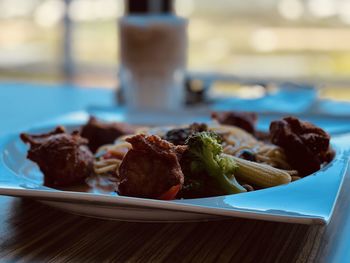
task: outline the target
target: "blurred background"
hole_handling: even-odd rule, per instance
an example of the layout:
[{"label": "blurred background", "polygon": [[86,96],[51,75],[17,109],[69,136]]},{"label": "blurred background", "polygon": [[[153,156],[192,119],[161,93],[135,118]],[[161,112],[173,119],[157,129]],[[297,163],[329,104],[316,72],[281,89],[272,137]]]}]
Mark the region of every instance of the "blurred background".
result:
[{"label": "blurred background", "polygon": [[[350,0],[251,0],[247,1],[233,0],[176,0],[176,10],[178,14],[190,18],[189,33],[189,71],[194,72],[201,72],[225,74],[248,78],[269,78],[286,80],[314,82],[323,87],[321,96],[342,100],[350,100],[350,60]],[[100,87],[115,88],[118,84],[117,76],[118,46],[117,18],[124,14],[123,0],[0,0],[0,81],[29,81],[37,83],[58,83],[67,81],[86,87]]]}]

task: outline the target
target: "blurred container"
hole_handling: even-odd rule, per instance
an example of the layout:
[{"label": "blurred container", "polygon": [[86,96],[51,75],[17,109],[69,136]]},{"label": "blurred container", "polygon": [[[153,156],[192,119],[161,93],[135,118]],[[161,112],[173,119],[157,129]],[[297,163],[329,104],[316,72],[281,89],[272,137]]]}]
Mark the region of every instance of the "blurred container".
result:
[{"label": "blurred container", "polygon": [[129,0],[127,3],[127,14],[119,20],[120,34],[120,52],[121,62],[119,76],[124,99],[126,106],[131,109],[174,110],[183,107],[185,94],[184,83],[187,55],[187,20],[174,15],[172,11],[172,0]]}]

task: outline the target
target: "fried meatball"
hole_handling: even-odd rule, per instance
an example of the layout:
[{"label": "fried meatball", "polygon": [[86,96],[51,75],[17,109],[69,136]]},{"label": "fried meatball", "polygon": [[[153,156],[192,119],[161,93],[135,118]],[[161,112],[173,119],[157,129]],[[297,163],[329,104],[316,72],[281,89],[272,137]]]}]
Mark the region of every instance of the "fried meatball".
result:
[{"label": "fried meatball", "polygon": [[32,135],[23,133],[20,136],[23,142],[29,144],[30,148],[26,157],[39,165],[40,170],[44,173],[44,185],[51,187],[61,187],[74,185],[82,183],[93,171],[93,155],[90,151],[87,146],[88,141],[80,136],[78,132],[76,131],[71,134],[67,133],[63,127],[57,127],[54,131],[46,134],[36,135]]},{"label": "fried meatball", "polygon": [[210,116],[221,124],[225,125],[229,125],[236,126],[248,132],[249,133],[254,134],[255,132],[255,125],[257,120],[257,116],[256,113],[250,112],[238,112],[229,111],[225,111],[221,112],[213,112]]},{"label": "fried meatball", "polygon": [[312,173],[320,169],[321,165],[325,162],[329,162],[333,157],[334,153],[330,146],[330,136],[322,129],[308,122],[302,121],[294,117],[286,117],[281,120],[273,121],[270,125],[270,132],[271,142],[279,146],[284,149],[288,160],[293,167],[298,170],[300,174],[304,176]]},{"label": "fried meatball", "polygon": [[119,168],[118,179],[119,183],[118,188],[118,193],[122,195],[147,198],[159,198],[174,186],[179,186],[178,189],[182,187],[184,181],[184,177],[178,159],[185,150],[183,146],[177,147],[155,135],[149,136],[140,134],[129,138],[127,140],[133,147],[125,156]]},{"label": "fried meatball", "polygon": [[114,142],[117,138],[123,135],[134,134],[136,130],[128,124],[124,123],[112,122],[107,123],[99,120],[92,116],[91,116],[87,124],[82,127],[81,132],[81,136],[88,139],[89,142],[88,145],[91,151],[95,153],[97,149],[101,146],[105,144],[110,144]]}]

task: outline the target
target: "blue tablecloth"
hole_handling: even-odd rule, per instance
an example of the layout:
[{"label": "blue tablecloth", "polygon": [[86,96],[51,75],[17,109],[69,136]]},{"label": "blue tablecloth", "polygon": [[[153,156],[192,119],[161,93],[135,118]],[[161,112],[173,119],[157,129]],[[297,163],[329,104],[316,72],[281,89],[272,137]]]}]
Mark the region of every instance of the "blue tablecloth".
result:
[{"label": "blue tablecloth", "polygon": [[[116,105],[114,90],[97,88],[91,89],[85,89],[69,85],[43,85],[23,83],[0,83],[0,135],[20,131],[46,120],[51,119],[72,111],[89,110],[94,113],[96,110],[115,110],[114,106]],[[283,115],[297,115],[305,113],[321,113],[321,118],[313,116],[310,120],[323,127],[333,133],[350,132],[350,124],[347,120],[350,115],[350,104],[324,100],[316,101],[315,94],[308,89],[302,90],[289,90],[285,91],[283,90],[273,96],[268,96],[255,101],[238,99],[222,101],[219,100],[214,103],[207,105],[205,112],[205,116],[209,116],[210,109],[223,110],[241,110],[261,112],[269,111],[272,113],[284,112]],[[266,129],[269,127],[259,126],[259,128]],[[286,103],[289,97],[292,102]],[[300,115],[304,118],[309,117]],[[327,119],[323,118],[328,115]]]},{"label": "blue tablecloth", "polygon": [[36,123],[73,111],[83,110],[89,107],[112,107],[115,103],[115,99],[114,91],[109,89],[84,89],[72,86],[64,85],[46,85],[11,83],[0,83],[0,135],[24,128]]}]

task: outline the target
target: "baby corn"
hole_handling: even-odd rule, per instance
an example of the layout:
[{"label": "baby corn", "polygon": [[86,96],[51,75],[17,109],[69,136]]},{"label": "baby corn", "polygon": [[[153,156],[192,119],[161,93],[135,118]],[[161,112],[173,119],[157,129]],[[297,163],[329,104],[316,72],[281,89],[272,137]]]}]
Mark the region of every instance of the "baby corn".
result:
[{"label": "baby corn", "polygon": [[231,155],[226,155],[233,159],[237,164],[238,168],[234,175],[239,179],[249,184],[252,184],[261,187],[265,188],[285,184],[291,182],[291,177],[289,173],[283,170],[278,169],[267,165],[245,160]]}]

